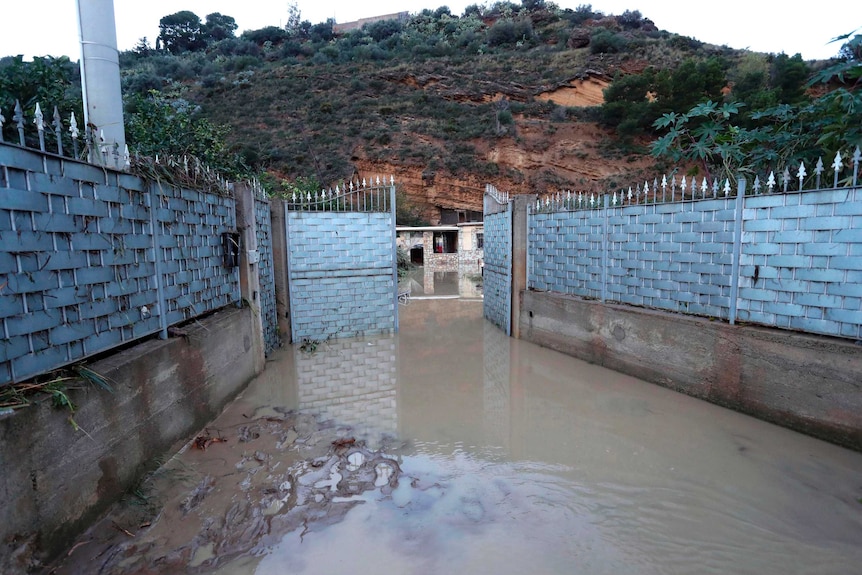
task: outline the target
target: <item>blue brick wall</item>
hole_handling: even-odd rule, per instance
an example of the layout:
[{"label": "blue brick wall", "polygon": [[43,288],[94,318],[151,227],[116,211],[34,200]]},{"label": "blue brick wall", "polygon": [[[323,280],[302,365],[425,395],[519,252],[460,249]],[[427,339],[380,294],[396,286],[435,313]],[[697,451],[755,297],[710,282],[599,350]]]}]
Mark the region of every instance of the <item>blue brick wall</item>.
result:
[{"label": "blue brick wall", "polygon": [[502,211],[490,214],[486,213],[484,217],[484,261],[483,284],[483,316],[507,333],[511,335],[512,241],[512,220],[511,203]]},{"label": "blue brick wall", "polygon": [[738,308],[738,319],[785,328],[862,339],[862,189],[827,190],[746,198],[743,223]]},{"label": "blue brick wall", "polygon": [[293,340],[298,343],[305,339],[321,341],[331,338],[388,333],[396,331],[396,278],[394,264],[394,218],[393,213],[288,211],[286,216],[288,232],[288,269]]},{"label": "blue brick wall", "polygon": [[581,295],[585,297],[600,298],[602,291],[602,249],[605,220],[603,211],[585,210],[573,212],[539,213],[531,216],[528,228],[528,247],[529,253],[528,288]]},{"label": "blue brick wall", "polygon": [[221,233],[236,226],[233,198],[163,185],[149,186],[137,177],[69,160],[43,162],[41,153],[0,144],[0,326],[4,330],[0,351],[0,385],[29,378],[155,332],[163,328],[219,308],[239,299],[238,274],[222,267]]},{"label": "blue brick wall", "polygon": [[670,204],[624,206],[608,210],[607,299],[639,306],[653,307],[728,319],[733,257],[734,198]]},{"label": "blue brick wall", "polygon": [[[234,198],[201,191],[165,186],[153,185],[152,194],[142,196],[152,201],[155,227],[155,241],[158,247],[156,257],[160,262],[165,315],[168,326],[182,322],[225,306],[239,299],[238,273],[234,270],[223,268],[221,233],[236,227]],[[139,212],[138,216],[146,216],[145,212]]]},{"label": "blue brick wall", "polygon": [[[528,228],[528,287],[635,305],[727,319],[734,313],[740,321],[862,340],[862,188],[844,189],[750,196],[743,198],[741,215],[736,213],[736,198],[726,198],[586,210],[530,213]],[[737,220],[742,222],[740,259],[735,263],[733,253]],[[735,281],[739,287],[736,299],[730,298]]]},{"label": "blue brick wall", "polygon": [[254,209],[256,224],[256,233],[257,247],[260,257],[258,268],[260,291],[260,305],[263,323],[265,352],[267,356],[276,348],[281,346],[281,340],[278,329],[275,282],[273,262],[272,221],[269,201],[262,197],[256,197],[254,201]]}]

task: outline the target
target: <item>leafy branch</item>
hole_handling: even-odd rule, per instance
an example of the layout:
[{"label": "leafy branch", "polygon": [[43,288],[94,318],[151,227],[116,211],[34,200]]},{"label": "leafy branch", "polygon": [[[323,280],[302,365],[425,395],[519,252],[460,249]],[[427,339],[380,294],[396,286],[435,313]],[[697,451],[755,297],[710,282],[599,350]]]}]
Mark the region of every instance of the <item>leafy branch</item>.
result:
[{"label": "leafy branch", "polygon": [[744,104],[734,102],[721,104],[709,100],[697,105],[687,112],[682,114],[671,112],[663,115],[652,124],[657,129],[668,129],[667,133],[656,140],[651,146],[651,153],[655,156],[665,156],[676,162],[696,163],[701,166],[706,174],[712,176],[714,172],[719,172],[722,177],[733,178],[737,172],[750,170],[750,166],[746,164],[746,155],[752,139],[751,132],[732,123],[732,119],[737,115]]}]

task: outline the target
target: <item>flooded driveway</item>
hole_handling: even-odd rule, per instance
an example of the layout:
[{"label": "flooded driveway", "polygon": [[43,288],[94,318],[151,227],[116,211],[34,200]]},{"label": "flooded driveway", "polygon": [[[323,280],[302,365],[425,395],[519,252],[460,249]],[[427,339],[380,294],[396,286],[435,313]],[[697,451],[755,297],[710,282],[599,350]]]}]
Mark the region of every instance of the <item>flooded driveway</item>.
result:
[{"label": "flooded driveway", "polygon": [[261,377],[211,425],[74,545],[57,573],[380,574],[520,574],[858,573],[862,564],[862,455],[507,337],[482,319],[481,301],[424,300],[402,307],[399,336],[326,342],[277,351]]}]

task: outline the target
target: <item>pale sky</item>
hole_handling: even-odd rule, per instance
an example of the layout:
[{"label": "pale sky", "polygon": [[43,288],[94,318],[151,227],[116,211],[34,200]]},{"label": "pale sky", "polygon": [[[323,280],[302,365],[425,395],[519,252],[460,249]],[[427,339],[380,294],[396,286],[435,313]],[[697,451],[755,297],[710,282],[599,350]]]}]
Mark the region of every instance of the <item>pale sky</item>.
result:
[{"label": "pale sky", "polygon": [[[828,44],[830,39],[862,27],[862,2],[855,0],[821,0],[807,5],[767,0],[728,0],[682,3],[663,0],[562,0],[556,3],[561,7],[574,8],[582,4],[592,4],[593,9],[610,14],[620,14],[627,9],[638,10],[662,29],[710,43],[765,52],[794,54],[798,52],[806,59],[822,59],[837,55],[840,44]],[[203,19],[207,14],[217,12],[234,17],[239,26],[238,33],[271,25],[282,26],[287,18],[289,0],[114,0],[119,50],[131,49],[145,35],[152,46],[158,34],[159,21],[163,16],[189,9]],[[80,57],[75,0],[4,0],[0,15],[0,56],[23,54],[27,57],[68,55],[74,62]],[[302,19],[317,23],[333,18],[338,22],[349,22],[359,18],[403,11],[416,12],[445,5],[459,16],[467,5],[493,3],[474,0],[398,0],[327,1],[297,0]]]}]

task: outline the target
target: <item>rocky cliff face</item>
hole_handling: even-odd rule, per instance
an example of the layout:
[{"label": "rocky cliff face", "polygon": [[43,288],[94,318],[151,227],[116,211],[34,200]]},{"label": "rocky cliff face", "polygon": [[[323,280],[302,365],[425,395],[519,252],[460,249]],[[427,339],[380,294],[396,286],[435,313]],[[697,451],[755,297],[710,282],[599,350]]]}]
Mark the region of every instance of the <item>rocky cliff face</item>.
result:
[{"label": "rocky cliff face", "polygon": [[351,177],[394,176],[406,198],[432,223],[439,221],[441,209],[481,211],[483,192],[487,183],[514,194],[544,194],[562,191],[597,192],[633,186],[645,176],[653,177],[651,158],[642,153],[622,152],[616,136],[594,121],[613,74],[639,71],[647,61],[620,55],[594,54],[581,50],[496,53],[480,59],[470,57],[418,60],[409,63],[375,62],[318,66],[292,65],[267,69],[253,75],[254,83],[223,85],[200,94],[213,121],[230,123],[232,140],[253,162],[262,160],[271,176],[288,181],[300,175],[314,178],[325,187]]},{"label": "rocky cliff face", "polygon": [[[444,170],[432,170],[427,166],[414,166],[368,159],[364,147],[354,151],[354,165],[362,176],[393,175],[410,202],[420,208],[424,217],[432,223],[439,222],[439,208],[482,211],[483,192],[487,183],[514,194],[543,194],[561,191],[602,192],[635,185],[646,177],[652,178],[652,158],[640,155],[624,156],[607,145],[612,139],[611,132],[596,123],[567,120],[559,122],[516,116],[514,120],[514,134],[497,140],[495,145],[476,144],[477,151],[485,161],[496,165],[500,173],[486,176],[454,175]],[[579,87],[547,95],[548,99],[561,99],[569,106],[583,88]],[[593,99],[596,91],[594,87],[582,97]]]}]

